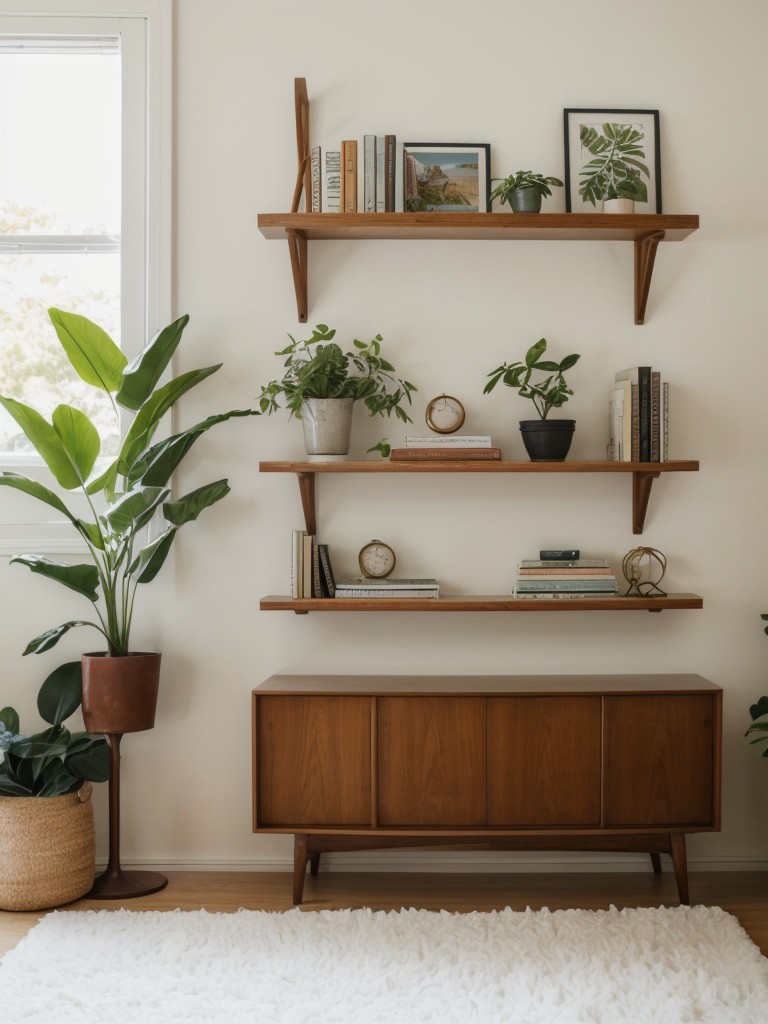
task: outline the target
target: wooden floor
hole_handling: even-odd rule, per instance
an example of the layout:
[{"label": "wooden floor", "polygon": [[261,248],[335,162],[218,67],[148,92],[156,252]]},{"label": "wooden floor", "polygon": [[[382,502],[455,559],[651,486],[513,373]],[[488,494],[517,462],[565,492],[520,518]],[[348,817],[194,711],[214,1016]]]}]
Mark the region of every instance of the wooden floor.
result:
[{"label": "wooden floor", "polygon": [[[368,907],[379,911],[406,907],[463,912],[504,908],[597,909],[678,905],[673,874],[666,872],[656,877],[650,870],[642,873],[517,874],[421,873],[362,873],[320,872],[317,877],[307,877],[302,908],[309,913],[314,910]],[[279,911],[291,908],[292,876],[288,873],[230,872],[172,872],[167,887],[156,894],[124,901],[79,900],[63,910],[115,909],[121,906],[134,910],[206,909],[213,912],[231,912],[241,908]],[[691,902],[719,907],[735,915],[764,955],[768,955],[768,872],[692,872],[690,876]],[[0,955],[17,944],[43,914],[0,912]]]}]

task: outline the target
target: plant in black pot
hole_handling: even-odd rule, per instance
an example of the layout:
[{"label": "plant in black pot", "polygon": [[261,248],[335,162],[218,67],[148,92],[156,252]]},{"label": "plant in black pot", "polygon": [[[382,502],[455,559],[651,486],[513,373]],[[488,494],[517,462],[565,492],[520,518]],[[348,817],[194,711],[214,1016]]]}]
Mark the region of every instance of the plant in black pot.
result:
[{"label": "plant in black pot", "polygon": [[38,712],[48,727],[32,735],[21,735],[19,715],[13,707],[0,709],[0,910],[35,910],[61,905],[83,896],[94,884],[95,842],[90,782],[103,782],[109,778],[109,751],[105,737],[70,731],[63,723],[81,706],[81,662],[72,662],[59,666],[44,680],[37,697]]},{"label": "plant in black pot", "polygon": [[551,176],[546,176],[526,170],[521,170],[503,179],[492,179],[501,183],[491,192],[490,201],[498,198],[501,204],[509,203],[514,213],[540,213],[543,197],[552,195],[551,187],[563,187],[563,182],[558,178]]},{"label": "plant in black pot", "polygon": [[404,402],[411,403],[411,393],[417,390],[413,384],[396,376],[394,366],[381,355],[382,335],[377,335],[367,344],[354,338],[352,350],[345,352],[334,340],[335,330],[319,323],[308,340],[297,340],[290,336],[292,343],[275,354],[285,357],[283,377],[262,386],[259,401],[260,411],[270,414],[278,410],[282,399],[292,415],[301,420],[304,428],[305,449],[310,458],[343,459],[349,450],[352,413],[355,401],[363,401],[370,415],[394,415],[405,423],[411,421],[403,406]]},{"label": "plant in black pot", "polygon": [[[554,408],[561,408],[574,392],[567,385],[564,374],[581,358],[578,354],[571,354],[559,362],[542,359],[547,347],[547,342],[543,337],[527,351],[523,362],[504,363],[489,374],[483,393],[488,394],[500,383],[518,390],[521,397],[531,400],[539,416],[539,420],[520,420],[520,428],[526,449],[532,461],[564,461],[569,451],[575,426],[575,420],[556,419],[548,420],[548,414]],[[531,380],[535,371],[540,371],[544,376],[535,382]]]},{"label": "plant in black pot", "polygon": [[[95,619],[72,619],[31,639],[23,654],[46,652],[74,627],[91,626],[106,640],[106,651],[83,655],[82,705],[87,730],[109,735],[112,767],[110,786],[110,863],[98,895],[115,898],[142,894],[163,886],[167,879],[152,872],[134,872],[132,880],[122,874],[116,862],[119,830],[112,802],[119,792],[119,742],[123,734],[153,728],[159,681],[160,653],[132,651],[129,639],[137,590],[157,578],[179,530],[230,492],[226,478],[206,484],[178,497],[171,497],[170,478],[197,440],[212,427],[233,417],[258,415],[258,410],[236,410],[214,415],[178,433],[155,440],[161,421],[182,396],[220,369],[221,364],[190,370],[161,383],[190,318],[183,316],[158,332],[129,366],[125,355],[103,329],[85,317],[54,308],[48,311],[60,342],[74,370],[85,383],[108,394],[116,417],[124,422],[123,442],[115,459],[99,461],[101,438],[92,420],[79,409],[63,403],[54,409],[50,422],[30,406],[9,397],[0,396],[0,404],[9,413],[48,468],[59,488],[55,492],[35,479],[11,472],[0,472],[0,485],[20,491],[52,508],[56,514],[70,524],[90,561],[64,564],[36,554],[20,554],[10,559],[67,588],[91,604]],[[84,497],[90,521],[69,508],[60,492],[78,491]],[[147,534],[152,520],[160,524],[154,539]]]}]

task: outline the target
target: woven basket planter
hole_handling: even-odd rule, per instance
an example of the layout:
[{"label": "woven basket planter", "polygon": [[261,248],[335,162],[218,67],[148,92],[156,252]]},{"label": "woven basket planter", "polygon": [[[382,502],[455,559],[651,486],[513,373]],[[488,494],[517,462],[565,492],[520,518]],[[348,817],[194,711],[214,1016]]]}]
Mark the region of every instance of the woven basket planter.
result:
[{"label": "woven basket planter", "polygon": [[42,910],[68,903],[86,894],[93,885],[95,865],[95,837],[90,783],[85,783],[78,792],[55,797],[0,797],[0,909],[14,911]]}]

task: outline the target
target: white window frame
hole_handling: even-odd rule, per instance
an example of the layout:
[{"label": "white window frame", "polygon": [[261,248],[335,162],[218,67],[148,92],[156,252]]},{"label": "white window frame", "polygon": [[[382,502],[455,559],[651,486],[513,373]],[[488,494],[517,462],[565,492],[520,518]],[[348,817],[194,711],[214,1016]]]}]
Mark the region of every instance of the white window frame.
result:
[{"label": "white window frame", "polygon": [[[121,35],[124,52],[122,86],[123,148],[124,181],[141,181],[142,188],[124,190],[121,229],[121,342],[129,361],[154,333],[171,320],[172,174],[172,0],[0,0],[0,34],[27,35]],[[25,549],[46,554],[65,554],[84,550],[68,523],[34,518],[46,512],[28,497],[4,488],[0,498],[0,555],[11,555]],[[41,463],[16,459],[0,461],[0,468],[37,476]]]}]

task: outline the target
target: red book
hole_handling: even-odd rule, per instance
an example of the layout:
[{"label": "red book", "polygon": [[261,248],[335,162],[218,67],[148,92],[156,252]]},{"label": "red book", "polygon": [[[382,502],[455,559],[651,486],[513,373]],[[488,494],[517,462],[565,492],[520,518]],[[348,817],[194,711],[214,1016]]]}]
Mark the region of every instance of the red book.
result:
[{"label": "red book", "polygon": [[390,461],[478,461],[501,460],[501,448],[490,447],[486,448],[465,448],[451,447],[449,448],[393,448],[390,453]]}]

